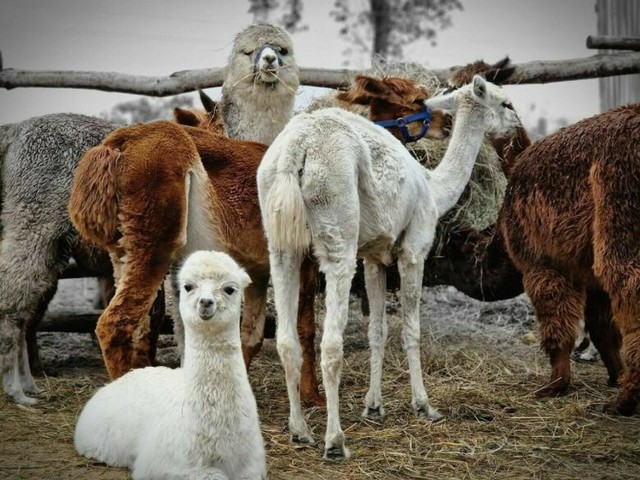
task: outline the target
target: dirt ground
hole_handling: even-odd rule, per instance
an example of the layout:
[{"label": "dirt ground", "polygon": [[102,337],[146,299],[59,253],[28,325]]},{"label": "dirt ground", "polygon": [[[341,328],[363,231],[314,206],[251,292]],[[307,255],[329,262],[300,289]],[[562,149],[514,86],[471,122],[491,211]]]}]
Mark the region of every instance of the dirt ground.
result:
[{"label": "dirt ground", "polygon": [[[305,410],[318,445],[298,448],[289,444],[287,428],[288,405],[284,378],[273,340],[267,340],[249,375],[258,402],[270,479],[405,479],[409,478],[480,479],[640,479],[640,417],[611,418],[589,411],[589,405],[613,398],[617,389],[606,387],[606,373],[602,364],[574,363],[574,385],[567,396],[542,400],[533,394],[547,379],[549,372],[546,360],[539,350],[532,308],[526,296],[503,302],[483,303],[468,298],[451,287],[424,289],[422,298],[423,368],[431,403],[445,415],[445,420],[435,424],[415,418],[410,405],[411,395],[406,360],[401,348],[399,317],[395,311],[389,314],[390,334],[385,363],[383,393],[387,415],[380,423],[365,420],[360,416],[368,383],[368,358],[366,328],[357,300],[353,300],[345,342],[345,360],[341,390],[341,419],[352,457],[344,462],[332,463],[321,460],[326,411],[320,407]],[[72,440],[75,421],[85,401],[107,380],[98,347],[89,334],[39,333],[43,361],[50,375],[37,382],[47,391],[35,407],[20,407],[6,397],[0,398],[0,479],[128,479],[128,471],[102,465],[75,454]],[[90,304],[93,286],[76,282],[63,287],[50,308],[67,307],[70,302]],[[175,365],[177,361],[171,335],[162,335],[159,350],[159,363]]]}]

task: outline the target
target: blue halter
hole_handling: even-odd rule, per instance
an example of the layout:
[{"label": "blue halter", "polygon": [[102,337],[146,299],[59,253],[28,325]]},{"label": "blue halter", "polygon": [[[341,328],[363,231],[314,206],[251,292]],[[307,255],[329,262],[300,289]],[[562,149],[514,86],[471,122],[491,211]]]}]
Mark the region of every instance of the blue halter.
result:
[{"label": "blue halter", "polygon": [[[420,112],[396,119],[379,121],[373,122],[377,125],[387,128],[392,128],[396,127],[399,128],[405,142],[414,142],[424,137],[429,129],[432,116],[432,112],[430,108],[425,105],[425,111]],[[406,124],[412,123],[418,121],[422,121],[422,128],[419,134],[415,136],[410,135]]]}]

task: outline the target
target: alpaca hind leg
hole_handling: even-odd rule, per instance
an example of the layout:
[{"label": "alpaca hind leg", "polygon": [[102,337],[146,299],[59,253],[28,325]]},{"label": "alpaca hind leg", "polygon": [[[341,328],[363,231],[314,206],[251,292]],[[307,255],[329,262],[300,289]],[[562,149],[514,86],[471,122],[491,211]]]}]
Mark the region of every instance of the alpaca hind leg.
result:
[{"label": "alpaca hind leg", "polygon": [[326,406],[326,401],[319,391],[316,369],[315,335],[316,331],[315,318],[315,305],[316,283],[318,268],[317,264],[312,257],[306,256],[303,261],[301,269],[301,283],[297,323],[298,333],[302,349],[303,359],[302,363],[300,391],[303,405],[308,406]]},{"label": "alpaca hind leg", "polygon": [[4,390],[20,403],[32,404],[36,401],[26,395],[25,390],[38,391],[28,364],[28,353],[25,347],[27,322],[35,319],[48,293],[55,289],[58,278],[68,261],[68,257],[61,250],[60,239],[41,234],[40,227],[49,232],[48,225],[40,226],[35,231],[31,226],[23,227],[7,226],[0,247],[0,370],[3,376]]},{"label": "alpaca hind leg", "polygon": [[179,309],[179,285],[178,280],[179,266],[177,261],[171,265],[169,274],[164,282],[164,288],[168,295],[167,306],[168,310],[173,322],[174,339],[176,343],[177,351],[180,361],[180,365],[184,366],[185,341],[184,336],[184,324],[181,317]]},{"label": "alpaca hind leg", "polygon": [[57,289],[57,281],[53,287],[46,292],[39,303],[35,312],[30,318],[26,326],[26,338],[28,359],[29,365],[32,375],[41,376],[44,374],[44,369],[40,358],[37,340],[37,333],[38,327],[45,314],[49,304]]},{"label": "alpaca hind leg", "polygon": [[277,349],[284,368],[290,407],[289,427],[292,442],[313,444],[314,440],[303,416],[299,389],[302,359],[299,338],[297,334],[296,321],[300,284],[300,277],[299,273],[302,260],[300,254],[277,252],[270,254],[270,262],[276,309],[278,316],[277,341]]},{"label": "alpaca hind leg", "polygon": [[[107,371],[112,379],[118,378],[131,369],[150,365],[149,353],[150,349],[149,331],[150,327],[149,312],[166,271],[173,251],[127,251],[127,262],[122,268],[115,295],[100,317],[96,329]],[[114,263],[114,271],[118,269]]]},{"label": "alpaca hind leg", "polygon": [[330,460],[338,460],[347,458],[351,455],[345,444],[345,437],[341,427],[339,408],[339,388],[343,364],[343,335],[348,319],[348,307],[350,287],[355,268],[356,259],[355,255],[356,249],[354,245],[344,254],[332,249],[328,255],[319,254],[320,269],[326,276],[326,313],[321,344],[321,364],[327,404],[327,428],[325,436],[325,449],[324,458]]},{"label": "alpaca hind leg", "polygon": [[371,351],[370,366],[370,386],[365,398],[365,408],[362,415],[369,418],[375,418],[384,416],[384,409],[382,403],[382,395],[381,386],[384,355],[388,332],[388,328],[385,309],[386,283],[386,269],[384,265],[365,261],[364,270],[366,294],[369,299],[370,316],[368,334],[369,346]]},{"label": "alpaca hind leg", "polygon": [[149,312],[150,323],[149,336],[149,359],[151,364],[155,364],[157,349],[157,344],[160,333],[164,323],[166,313],[165,302],[165,295],[163,283],[161,283]]},{"label": "alpaca hind leg", "polygon": [[628,281],[633,287],[628,289],[624,288],[614,294],[611,294],[614,319],[622,337],[622,349],[624,353],[625,369],[620,378],[621,390],[616,400],[605,407],[605,411],[611,414],[628,416],[634,414],[640,399],[640,300],[640,277]]},{"label": "alpaca hind leg", "polygon": [[263,344],[268,282],[268,275],[254,275],[252,278],[252,283],[245,288],[244,295],[244,301],[241,325],[241,336],[243,357],[248,371],[253,357],[260,351]]},{"label": "alpaca hind leg", "polygon": [[585,292],[575,286],[564,276],[556,270],[544,267],[539,267],[522,273],[526,292],[534,305],[539,326],[541,346],[549,358],[551,366],[550,382],[535,392],[539,396],[554,396],[565,393],[570,383],[571,372],[570,359],[578,332],[579,323],[584,314]]},{"label": "alpaca hind leg", "polygon": [[408,359],[412,393],[412,405],[417,415],[436,421],[442,418],[441,414],[430,405],[427,393],[424,384],[420,355],[420,301],[424,268],[424,256],[416,254],[404,247],[398,259],[398,265],[401,281],[402,309],[403,324],[402,335],[402,343]]},{"label": "alpaca hind leg", "polygon": [[585,310],[586,329],[589,334],[591,343],[594,345],[607,369],[609,378],[608,382],[609,386],[614,386],[618,385],[619,376],[624,369],[620,353],[620,335],[613,321],[609,296],[604,292],[599,290],[595,291],[587,291],[587,300]]}]

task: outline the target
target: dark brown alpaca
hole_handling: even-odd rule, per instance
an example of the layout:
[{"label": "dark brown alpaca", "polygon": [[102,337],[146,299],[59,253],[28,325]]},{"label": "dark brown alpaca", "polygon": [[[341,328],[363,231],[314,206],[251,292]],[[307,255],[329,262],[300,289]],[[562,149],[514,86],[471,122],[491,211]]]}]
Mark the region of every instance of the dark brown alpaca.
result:
[{"label": "dark brown alpaca", "polygon": [[542,346],[551,359],[551,382],[540,392],[549,396],[566,390],[570,379],[570,356],[579,321],[586,310],[586,329],[609,333],[593,335],[593,339],[609,371],[611,383],[615,382],[622,365],[618,349],[618,338],[609,321],[612,315],[621,335],[621,344],[625,354],[626,370],[621,379],[622,390],[617,400],[605,408],[610,413],[629,415],[636,409],[640,392],[640,189],[640,159],[637,148],[640,137],[640,106],[634,105],[613,110],[579,122],[532,145],[521,154],[514,165],[499,221],[509,254],[517,268],[522,272],[525,289],[536,309]]}]

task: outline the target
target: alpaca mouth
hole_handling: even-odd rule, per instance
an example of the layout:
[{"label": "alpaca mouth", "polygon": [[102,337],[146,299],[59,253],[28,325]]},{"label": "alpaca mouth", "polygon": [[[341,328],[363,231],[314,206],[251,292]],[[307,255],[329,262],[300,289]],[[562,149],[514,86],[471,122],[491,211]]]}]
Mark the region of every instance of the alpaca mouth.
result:
[{"label": "alpaca mouth", "polygon": [[270,84],[278,82],[278,78],[277,76],[278,70],[274,68],[267,69],[261,69],[257,78],[261,82]]},{"label": "alpaca mouth", "polygon": [[207,321],[213,318],[213,317],[215,313],[215,308],[213,307],[200,307],[198,311],[198,316],[199,316],[201,320]]}]

